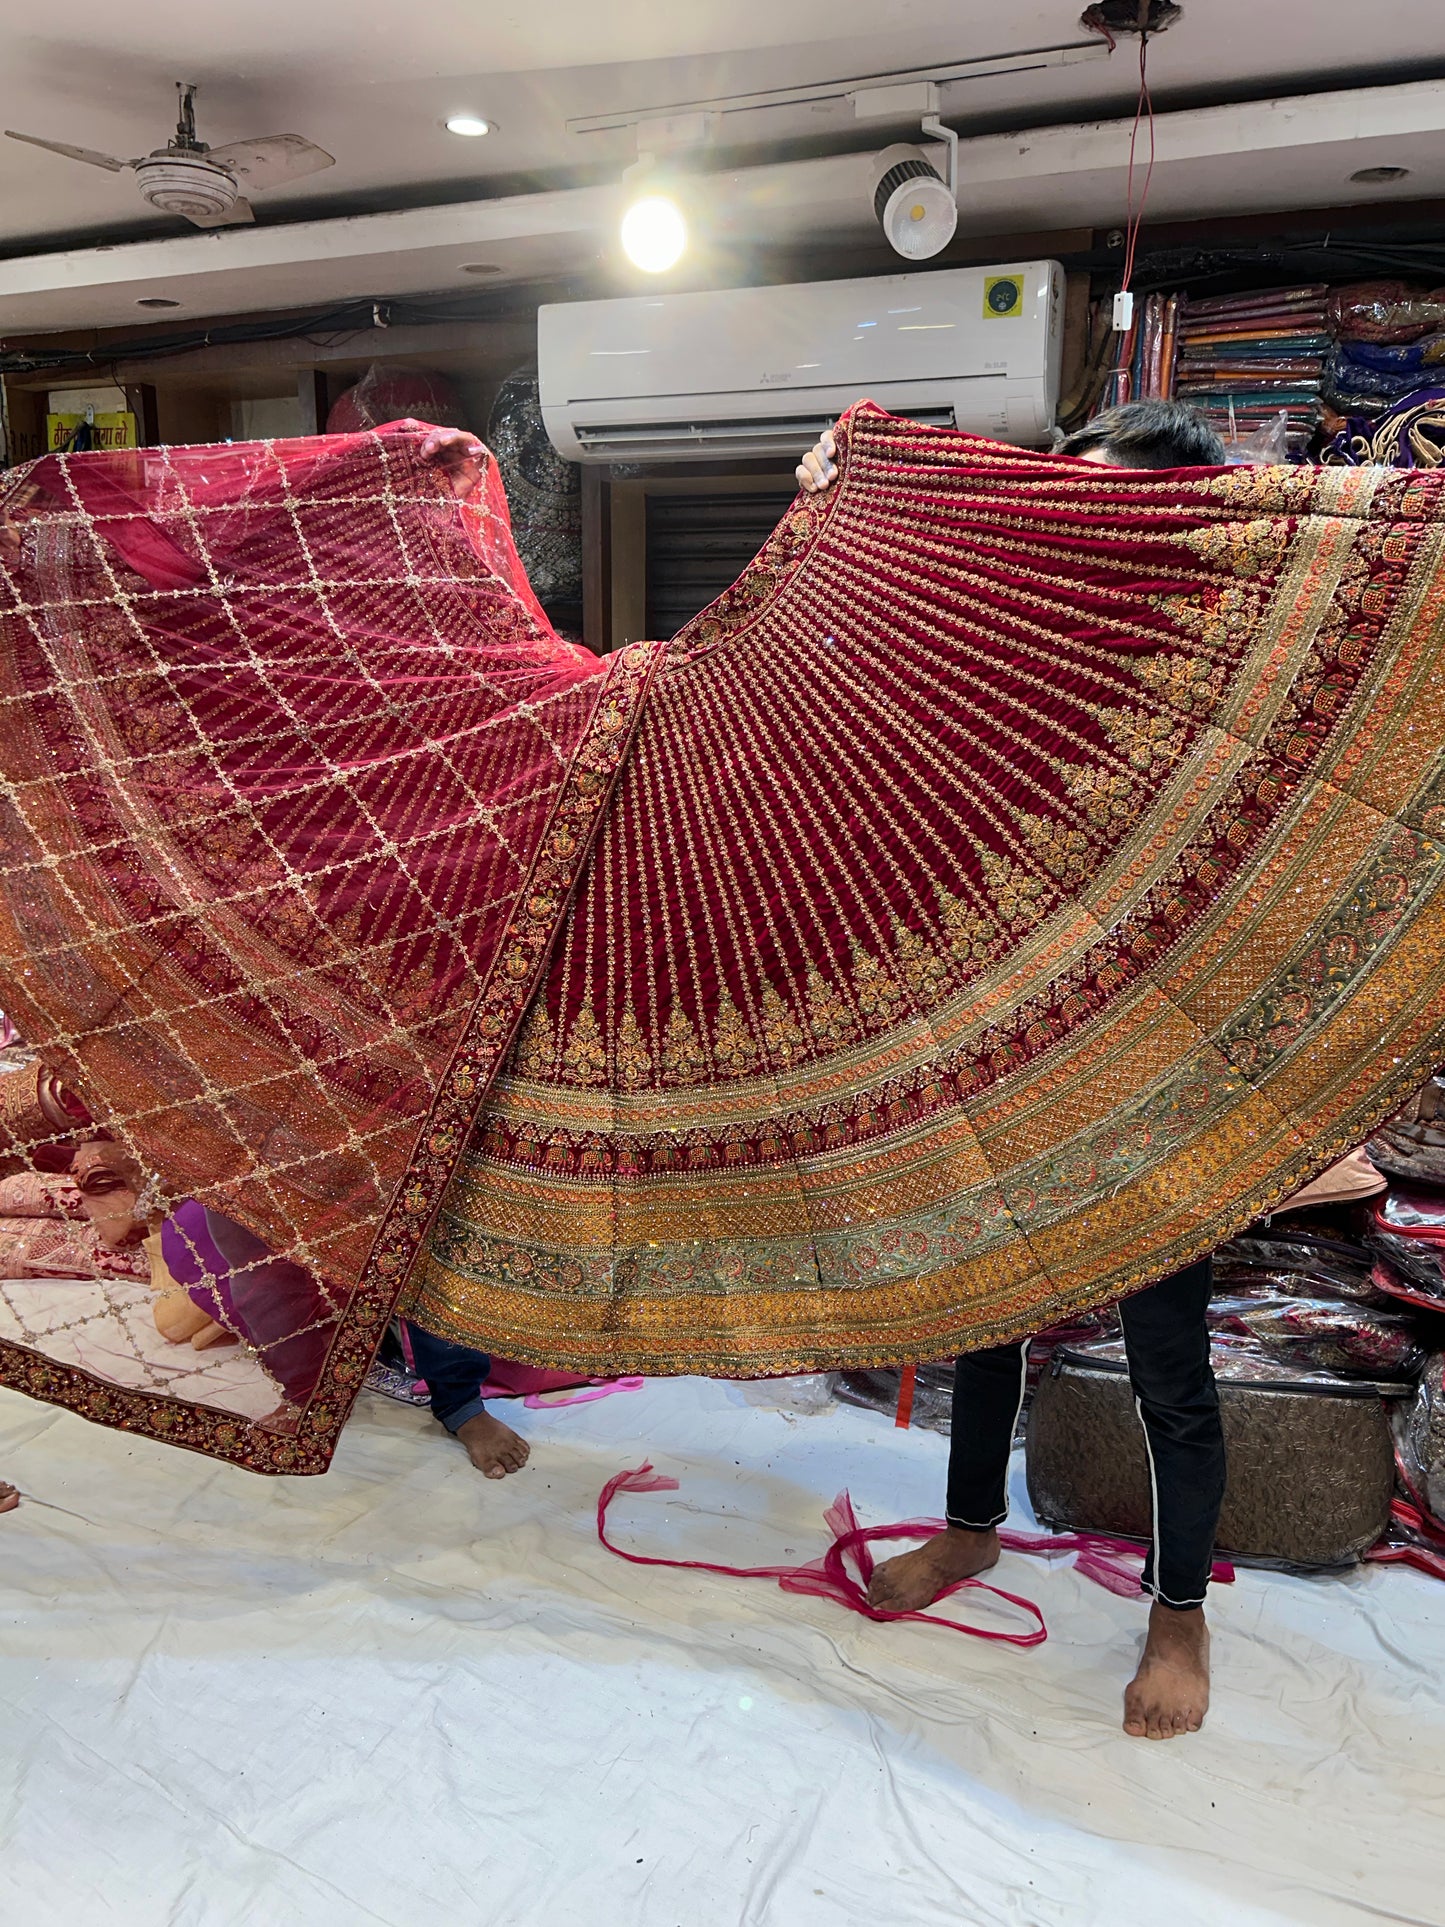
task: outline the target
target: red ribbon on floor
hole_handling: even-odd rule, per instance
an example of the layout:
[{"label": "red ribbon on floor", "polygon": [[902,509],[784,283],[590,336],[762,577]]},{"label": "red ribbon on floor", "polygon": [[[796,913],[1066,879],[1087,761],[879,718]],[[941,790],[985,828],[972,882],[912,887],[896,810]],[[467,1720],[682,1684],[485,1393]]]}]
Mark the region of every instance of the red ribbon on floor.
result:
[{"label": "red ribbon on floor", "polygon": [[874,1621],[913,1621],[945,1627],[987,1640],[1032,1648],[1048,1638],[1043,1615],[1033,1602],[975,1578],[946,1587],[940,1599],[971,1586],[1005,1600],[1038,1622],[1026,1633],[983,1628],[924,1611],[892,1613],[870,1606],[866,1590],[875,1569],[870,1544],[879,1540],[928,1537],[943,1529],[943,1521],[915,1521],[865,1529],[859,1528],[848,1493],[841,1493],[824,1515],[834,1540],[822,1557],[805,1565],[738,1567],[702,1561],[677,1560],[631,1553],[613,1543],[606,1534],[608,1509],[618,1492],[676,1491],[680,1483],[646,1465],[617,1473],[603,1488],[597,1504],[597,1533],[604,1547],[620,1558],[639,1565],[700,1571],[728,1577],[773,1579],[785,1591],[829,1598]]},{"label": "red ribbon on floor", "polygon": [[[607,1536],[609,1506],[619,1492],[676,1491],[680,1483],[646,1465],[617,1473],[603,1488],[597,1503],[597,1535],[603,1546],[616,1556],[638,1565],[705,1572],[728,1577],[773,1579],[785,1591],[828,1598],[876,1622],[911,1621],[941,1626],[983,1639],[1027,1647],[1038,1645],[1048,1637],[1042,1612],[1032,1601],[976,1578],[953,1583],[938,1595],[941,1600],[970,1587],[992,1594],[1025,1612],[1038,1623],[1030,1632],[1010,1632],[977,1627],[929,1611],[891,1612],[870,1605],[866,1593],[874,1572],[873,1543],[903,1539],[928,1539],[947,1529],[945,1520],[918,1519],[864,1529],[859,1527],[849,1494],[845,1490],[823,1514],[834,1541],[820,1558],[804,1565],[742,1567],[637,1554],[623,1549]],[[1138,1597],[1142,1551],[1132,1542],[1090,1532],[1029,1534],[1001,1529],[998,1539],[1005,1550],[1045,1556],[1077,1554],[1076,1571],[1118,1596]],[[1225,1583],[1233,1582],[1234,1568],[1223,1561],[1214,1563],[1213,1579]]]}]

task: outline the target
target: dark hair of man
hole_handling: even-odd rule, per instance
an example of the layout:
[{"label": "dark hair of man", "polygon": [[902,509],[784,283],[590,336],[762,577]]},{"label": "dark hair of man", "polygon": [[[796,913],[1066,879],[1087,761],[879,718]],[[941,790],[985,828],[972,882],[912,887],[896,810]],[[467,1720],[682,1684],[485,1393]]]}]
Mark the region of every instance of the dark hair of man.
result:
[{"label": "dark hair of man", "polygon": [[1183,402],[1168,400],[1141,400],[1105,410],[1066,438],[1054,452],[1075,457],[1100,448],[1117,465],[1139,469],[1170,469],[1182,467],[1222,465],[1226,459],[1223,441],[1195,410]]}]

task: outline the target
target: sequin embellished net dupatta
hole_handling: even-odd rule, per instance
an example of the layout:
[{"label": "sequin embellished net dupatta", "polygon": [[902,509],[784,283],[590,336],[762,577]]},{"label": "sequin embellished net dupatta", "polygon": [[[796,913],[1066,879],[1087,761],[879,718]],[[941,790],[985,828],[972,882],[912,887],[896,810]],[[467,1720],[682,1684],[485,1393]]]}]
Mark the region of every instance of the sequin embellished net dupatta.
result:
[{"label": "sequin embellished net dupatta", "polygon": [[0,488],[14,533],[0,564],[0,1007],[147,1177],[142,1219],[195,1199],[212,1213],[191,1263],[213,1280],[197,1300],[231,1330],[203,1354],[162,1338],[145,1283],[0,1283],[0,1379],[100,1418],[273,1471],[322,1470],[452,1163],[531,991],[626,746],[646,672],[645,651],[604,662],[554,637],[518,566],[494,469],[464,508],[416,456],[421,430],[404,424],[378,434],[297,442],[45,458]]},{"label": "sequin embellished net dupatta", "polygon": [[861,406],[840,428],[840,486],[791,512],[751,570],[667,648],[619,788],[537,998],[455,1178],[410,1295],[424,1323],[521,1358],[611,1371],[762,1373],[930,1357],[1019,1336],[1190,1261],[1357,1141],[1445,1054],[1444,476],[1281,468],[1134,474],[1001,448]]}]

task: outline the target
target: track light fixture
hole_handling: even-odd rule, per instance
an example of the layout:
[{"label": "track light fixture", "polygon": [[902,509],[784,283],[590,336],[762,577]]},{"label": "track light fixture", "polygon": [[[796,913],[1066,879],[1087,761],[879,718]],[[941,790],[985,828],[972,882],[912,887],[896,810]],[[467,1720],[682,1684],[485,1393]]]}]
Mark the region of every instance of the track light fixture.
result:
[{"label": "track light fixture", "polygon": [[719,117],[711,113],[696,112],[650,118],[636,124],[637,160],[624,174],[623,183],[631,192],[619,235],[624,253],[635,266],[649,273],[663,273],[676,266],[686,251],[689,237],[686,219],[674,196],[666,191],[665,178],[658,173],[658,159],[701,149],[716,134]]},{"label": "track light fixture", "polygon": [[957,226],[958,136],[938,118],[939,90],[935,84],[914,82],[859,91],[852,96],[857,119],[895,120],[914,112],[920,117],[923,132],[947,147],[947,179],[917,146],[895,144],[883,150],[876,158],[873,175],[873,206],[876,217],[892,249],[908,260],[927,260],[939,254],[953,238]]}]

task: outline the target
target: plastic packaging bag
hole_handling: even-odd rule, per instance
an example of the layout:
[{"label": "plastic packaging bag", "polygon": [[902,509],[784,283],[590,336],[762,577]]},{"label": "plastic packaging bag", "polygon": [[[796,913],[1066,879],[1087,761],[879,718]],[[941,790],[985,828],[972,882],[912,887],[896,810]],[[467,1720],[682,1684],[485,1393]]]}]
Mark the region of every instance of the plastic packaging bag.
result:
[{"label": "plastic packaging bag", "polygon": [[1415,1337],[1413,1318],[1399,1310],[1376,1310],[1334,1298],[1302,1298],[1264,1290],[1226,1293],[1215,1297],[1209,1305],[1208,1320],[1212,1335],[1249,1338],[1283,1364],[1347,1375],[1358,1374],[1394,1381],[1412,1381],[1423,1366],[1425,1354]]},{"label": "plastic packaging bag", "polygon": [[1424,1503],[1437,1520],[1445,1520],[1445,1354],[1435,1353],[1428,1361],[1413,1400],[1397,1413],[1395,1421],[1396,1446],[1402,1478],[1417,1503]]},{"label": "plastic packaging bag", "polygon": [[1335,288],[1329,299],[1329,317],[1335,333],[1342,339],[1382,343],[1410,343],[1445,327],[1445,290],[1426,290],[1399,280],[1378,280]]},{"label": "plastic packaging bag", "polygon": [[1277,1236],[1271,1226],[1271,1235],[1259,1234],[1236,1237],[1217,1250],[1214,1267],[1216,1282],[1238,1290],[1263,1286],[1281,1295],[1317,1296],[1322,1290],[1361,1303],[1373,1302],[1375,1291],[1372,1281],[1373,1255],[1364,1245],[1322,1236],[1297,1235],[1280,1226]]},{"label": "plastic packaging bag", "polygon": [[739,1388],[745,1402],[755,1407],[794,1416],[812,1415],[826,1410],[833,1403],[835,1385],[839,1376],[835,1371],[794,1376],[740,1381]]},{"label": "plastic packaging bag", "polygon": [[1410,1183],[1445,1185],[1445,1080],[1437,1076],[1428,1080],[1402,1110],[1377,1132],[1366,1147],[1373,1163],[1388,1176]]},{"label": "plastic packaging bag", "polygon": [[1288,413],[1282,410],[1267,423],[1254,430],[1250,435],[1225,442],[1226,461],[1232,465],[1279,465],[1289,462]]}]

